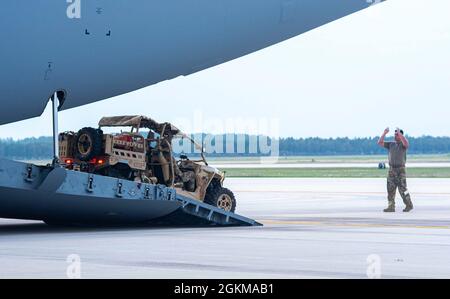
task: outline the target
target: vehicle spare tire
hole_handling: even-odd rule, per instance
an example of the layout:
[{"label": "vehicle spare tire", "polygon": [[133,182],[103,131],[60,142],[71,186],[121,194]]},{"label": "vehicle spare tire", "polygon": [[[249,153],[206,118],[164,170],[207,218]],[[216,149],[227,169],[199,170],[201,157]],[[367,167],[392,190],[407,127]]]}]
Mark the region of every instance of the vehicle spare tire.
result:
[{"label": "vehicle spare tire", "polygon": [[236,200],[234,195],[232,191],[219,185],[214,188],[208,188],[205,198],[205,203],[209,204],[224,210],[228,212],[235,212],[236,206]]},{"label": "vehicle spare tire", "polygon": [[77,134],[75,141],[75,153],[78,160],[85,161],[89,161],[98,156],[102,154],[102,147],[103,131],[99,129],[96,129],[88,127],[80,130]]}]

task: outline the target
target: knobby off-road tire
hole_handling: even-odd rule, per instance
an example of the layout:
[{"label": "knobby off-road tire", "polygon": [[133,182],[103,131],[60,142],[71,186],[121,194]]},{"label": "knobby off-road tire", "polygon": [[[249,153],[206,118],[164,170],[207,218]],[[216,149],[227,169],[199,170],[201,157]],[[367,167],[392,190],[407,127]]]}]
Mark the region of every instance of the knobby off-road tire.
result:
[{"label": "knobby off-road tire", "polygon": [[80,130],[77,134],[75,141],[75,153],[77,158],[82,161],[89,161],[98,156],[102,154],[103,132],[102,130],[87,127]]},{"label": "knobby off-road tire", "polygon": [[226,188],[219,186],[215,185],[211,185],[212,188],[208,188],[207,193],[205,197],[205,203],[209,204],[224,210],[228,212],[235,212],[236,206],[236,200],[234,195],[232,191]]}]

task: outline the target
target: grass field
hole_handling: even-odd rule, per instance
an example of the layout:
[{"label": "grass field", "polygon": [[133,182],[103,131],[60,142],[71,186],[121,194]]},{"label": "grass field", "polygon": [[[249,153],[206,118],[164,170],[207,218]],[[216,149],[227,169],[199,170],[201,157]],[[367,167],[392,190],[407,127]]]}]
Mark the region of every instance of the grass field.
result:
[{"label": "grass field", "polygon": [[[351,155],[347,156],[297,156],[279,157],[277,163],[281,164],[290,163],[300,163],[298,164],[307,163],[370,163],[387,162],[387,155]],[[439,154],[434,155],[408,155],[408,162],[424,162],[428,163],[439,162],[450,162],[450,154]],[[247,163],[260,163],[260,157],[232,157],[234,158],[225,157],[221,158],[217,157],[206,157],[211,162],[232,164]]]},{"label": "grass field", "polygon": [[[299,164],[298,168],[279,168],[275,167],[271,168],[252,168],[251,164],[260,164],[260,158],[256,157],[218,158],[208,158],[207,160],[213,164],[220,163],[224,165],[221,170],[226,171],[227,177],[243,178],[246,177],[266,177],[315,178],[384,178],[387,174],[387,170],[380,170],[375,167],[380,162],[387,162],[387,155],[373,155],[371,156],[302,156],[280,157],[277,164]],[[413,178],[450,178],[450,167],[420,167],[416,168],[412,167],[407,169],[408,177]],[[450,154],[443,154],[441,155],[408,155],[408,162],[422,163],[429,163],[450,162]],[[367,168],[359,167],[351,167],[345,168],[341,167],[313,168],[308,168],[300,167],[300,165],[307,163],[327,163],[331,164],[350,163],[374,163],[374,167]],[[233,168],[234,165],[243,163],[250,164],[248,168]],[[30,161],[33,163],[43,165],[51,162],[49,161]]]},{"label": "grass field", "polygon": [[[220,169],[226,172],[227,177],[243,178],[244,177],[267,177],[306,178],[385,178],[387,175],[387,169],[381,170],[374,168],[246,168],[242,169],[234,168],[230,168],[226,169]],[[407,176],[410,178],[450,178],[450,168],[443,167],[445,168],[407,168]]]}]

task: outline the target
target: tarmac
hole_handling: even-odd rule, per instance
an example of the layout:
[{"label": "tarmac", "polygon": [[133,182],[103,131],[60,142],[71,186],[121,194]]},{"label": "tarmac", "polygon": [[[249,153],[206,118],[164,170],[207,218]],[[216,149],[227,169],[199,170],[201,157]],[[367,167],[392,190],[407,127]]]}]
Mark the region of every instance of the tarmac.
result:
[{"label": "tarmac", "polygon": [[264,222],[264,227],[239,227],[219,228],[215,227],[77,228],[51,228],[40,222],[0,219],[0,278],[65,278],[70,277],[95,278],[339,278],[450,278],[450,179],[412,179],[408,181],[415,208],[411,213],[402,213],[403,203],[398,195],[396,213],[386,214],[381,211],[387,205],[385,179],[281,179],[262,178],[258,179],[226,179],[226,186],[234,191],[238,200],[237,213]]}]

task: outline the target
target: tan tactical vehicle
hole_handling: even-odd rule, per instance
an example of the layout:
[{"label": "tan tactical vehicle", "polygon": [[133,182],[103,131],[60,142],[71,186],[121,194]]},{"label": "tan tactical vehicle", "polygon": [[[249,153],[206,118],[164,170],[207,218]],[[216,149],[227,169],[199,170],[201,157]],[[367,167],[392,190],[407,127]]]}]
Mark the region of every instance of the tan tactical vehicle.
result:
[{"label": "tan tactical vehicle", "polygon": [[[98,129],[90,128],[83,128],[78,133],[68,132],[60,134],[59,151],[62,165],[69,169],[125,179],[143,183],[161,184],[175,188],[178,193],[229,211],[234,212],[236,205],[235,197],[229,189],[223,187],[224,173],[213,167],[209,166],[204,156],[203,147],[199,145],[193,140],[170,123],[159,123],[149,118],[142,116],[121,116],[117,117],[105,117],[100,120]],[[172,141],[181,139],[187,141],[200,152],[200,160],[191,160],[185,155],[181,155],[178,160],[174,158],[172,150]],[[103,134],[103,127],[131,127],[131,131],[114,134]],[[144,138],[140,129],[149,130]]]}]

